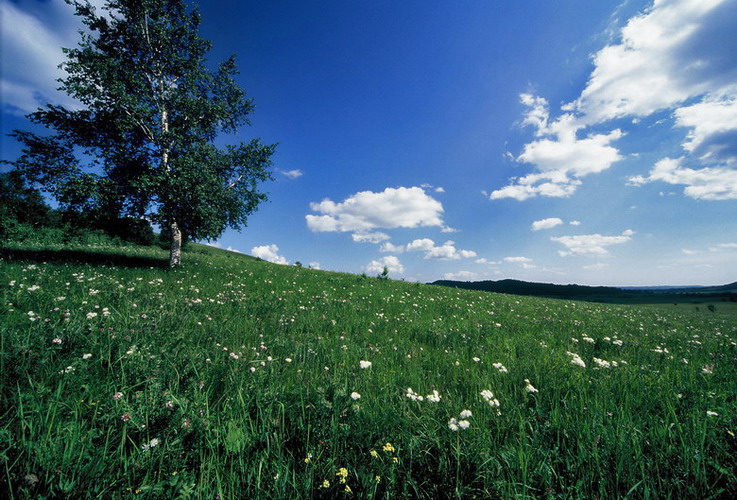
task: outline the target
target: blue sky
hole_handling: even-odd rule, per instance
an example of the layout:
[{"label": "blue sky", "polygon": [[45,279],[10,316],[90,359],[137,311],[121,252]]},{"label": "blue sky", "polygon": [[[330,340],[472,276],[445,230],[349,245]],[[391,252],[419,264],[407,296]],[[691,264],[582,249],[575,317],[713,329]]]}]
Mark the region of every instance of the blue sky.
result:
[{"label": "blue sky", "polygon": [[[264,185],[271,198],[251,218],[242,232],[228,231],[214,244],[278,262],[375,275],[386,265],[392,278],[427,282],[442,278],[471,280],[512,278],[534,281],[604,285],[721,284],[737,279],[737,0],[596,1],[440,2],[414,1],[276,0],[267,2],[199,2],[203,18],[202,35],[213,42],[212,62],[237,54],[241,83],[257,103],[252,126],[222,142],[259,138],[280,144],[273,160],[277,179]],[[2,0],[2,133],[29,126],[23,115],[45,101],[75,105],[55,91],[62,46],[75,45],[77,22],[61,0]],[[18,155],[18,146],[3,136],[2,159]]]}]

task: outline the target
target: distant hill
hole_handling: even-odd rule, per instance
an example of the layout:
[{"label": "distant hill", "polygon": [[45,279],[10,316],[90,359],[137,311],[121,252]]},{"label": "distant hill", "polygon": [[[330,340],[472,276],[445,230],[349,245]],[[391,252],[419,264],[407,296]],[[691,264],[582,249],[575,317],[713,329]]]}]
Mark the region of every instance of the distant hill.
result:
[{"label": "distant hill", "polygon": [[563,285],[531,282],[509,279],[495,281],[481,281],[473,282],[446,280],[438,280],[429,284],[435,285],[481,291],[519,295],[613,303],[658,303],[681,302],[697,302],[711,300],[737,302],[737,282],[716,286],[672,287],[625,287],[589,286],[573,284]]}]

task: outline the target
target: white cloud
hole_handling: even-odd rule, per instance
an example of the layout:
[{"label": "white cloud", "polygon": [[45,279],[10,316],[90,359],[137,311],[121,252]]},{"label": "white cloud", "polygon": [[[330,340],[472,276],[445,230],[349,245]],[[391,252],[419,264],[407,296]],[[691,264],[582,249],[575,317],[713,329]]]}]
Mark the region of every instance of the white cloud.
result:
[{"label": "white cloud", "polygon": [[444,280],[469,281],[476,281],[480,279],[480,275],[477,273],[469,271],[460,271],[453,273],[451,272],[442,274]]},{"label": "white cloud", "polygon": [[367,233],[356,233],[352,234],[352,240],[355,242],[364,242],[377,244],[387,240],[390,238],[387,234],[380,232],[369,232]]},{"label": "white cloud", "polygon": [[508,257],[502,258],[503,262],[512,263],[529,263],[533,261],[533,259],[521,256],[512,256]]},{"label": "white cloud", "polygon": [[684,149],[694,156],[705,162],[722,161],[729,164],[737,163],[737,92],[731,95],[722,95],[715,97],[707,97],[702,101],[686,107],[681,107],[675,111],[676,126],[691,128],[686,141],[683,145]]},{"label": "white cloud", "polygon": [[55,90],[58,86],[57,79],[63,77],[66,73],[57,67],[66,60],[61,48],[75,46],[78,38],[74,28],[77,24],[72,15],[72,8],[59,2],[51,2],[49,6],[58,16],[53,24],[30,12],[25,11],[7,0],[0,3],[1,40],[3,56],[0,68],[0,86],[3,97],[3,105],[22,114],[34,111],[48,102],[70,106],[74,104],[73,100]]},{"label": "white cloud", "polygon": [[328,199],[310,205],[311,210],[324,215],[306,215],[307,226],[314,232],[341,231],[364,232],[380,228],[390,229],[395,228],[410,228],[434,226],[444,227],[442,218],[443,208],[441,203],[428,195],[421,187],[401,188],[388,188],[379,193],[368,191],[358,192],[340,203],[336,203]]},{"label": "white cloud", "polygon": [[737,243],[722,243],[708,249],[712,252],[716,252],[726,250],[733,250],[737,249]]},{"label": "white cloud", "polygon": [[320,262],[315,261],[308,263],[309,268],[313,269],[320,270],[321,268]]},{"label": "white cloud", "polygon": [[600,123],[610,119],[629,116],[644,117],[662,109],[674,107],[692,97],[719,90],[737,81],[737,59],[734,54],[734,34],[737,30],[737,10],[734,1],[710,0],[655,0],[653,7],[642,14],[631,18],[623,28],[618,43],[606,46],[593,56],[594,69],[580,97],[563,109],[578,111],[586,124]]},{"label": "white cloud", "polygon": [[231,246],[229,246],[225,249],[228,251],[238,253],[244,253],[239,250]]},{"label": "white cloud", "polygon": [[284,176],[290,179],[295,179],[300,177],[304,174],[301,170],[297,169],[293,169],[293,170],[286,171],[282,170],[278,170],[279,173]]},{"label": "white cloud", "polygon": [[531,231],[537,231],[543,229],[549,229],[559,225],[563,224],[563,221],[559,218],[547,218],[540,220],[534,221],[531,226]]},{"label": "white cloud", "polygon": [[569,222],[569,224],[573,226],[577,226],[581,225],[581,222],[577,220],[574,220]]},{"label": "white cloud", "polygon": [[385,242],[380,246],[379,251],[383,253],[403,253],[406,249],[404,245],[395,245],[390,242]]},{"label": "white cloud", "polygon": [[365,272],[372,274],[378,274],[382,273],[385,266],[391,275],[391,273],[398,274],[403,274],[405,269],[397,256],[387,256],[377,260],[372,260],[365,268]]},{"label": "white cloud", "polygon": [[251,249],[251,255],[273,263],[287,265],[288,261],[282,256],[278,254],[280,248],[274,244],[269,245],[257,246]]},{"label": "white cloud", "polygon": [[435,244],[433,240],[428,238],[424,238],[422,239],[418,239],[414,240],[407,245],[406,246],[406,251],[429,251],[435,248]]},{"label": "white cloud", "polygon": [[[5,0],[0,0],[0,77],[0,92],[5,110],[12,113],[23,114],[35,111],[39,107],[48,103],[59,104],[71,109],[79,108],[79,102],[58,91],[59,84],[56,80],[65,76],[65,71],[57,67],[66,60],[61,47],[75,47],[79,41],[78,29],[86,30],[78,18],[74,17],[73,8],[60,0],[50,0],[39,5],[35,2],[23,2],[19,4]],[[93,0],[92,4],[97,7],[97,12],[105,14],[100,9],[103,0]]]},{"label": "white cloud", "polygon": [[559,256],[569,256],[573,255],[586,256],[601,256],[609,254],[606,247],[625,243],[630,241],[634,232],[628,229],[618,236],[605,236],[598,234],[570,236],[556,237],[552,237],[551,241],[560,243],[566,247],[567,251],[559,251]]},{"label": "white cloud", "polygon": [[635,176],[628,179],[629,183],[636,186],[655,181],[659,181],[675,185],[685,185],[684,194],[690,198],[705,200],[720,200],[737,199],[737,170],[725,166],[707,167],[696,169],[685,167],[686,159],[682,157],[677,159],[665,158],[657,162],[650,172],[649,177]]},{"label": "white cloud", "polygon": [[[695,165],[668,172],[655,168],[649,177],[638,176],[630,179],[630,183],[639,184],[657,180],[686,185],[685,194],[694,198],[716,200],[733,199],[732,173],[725,168],[737,163],[737,62],[733,54],[737,39],[737,3],[733,0],[654,0],[650,8],[628,20],[615,40],[592,56],[594,68],[583,91],[576,100],[561,107],[562,114],[555,119],[551,118],[547,100],[524,93],[519,99],[528,108],[521,125],[534,127],[536,140],[526,145],[515,161],[532,164],[534,171],[491,193],[490,199],[513,198],[521,201],[538,196],[567,197],[574,193],[584,176],[604,171],[623,158],[612,143],[624,135],[619,129],[604,133],[582,133],[586,127],[603,124],[613,119],[630,118],[634,128],[645,118],[658,111],[671,110],[675,126],[689,129],[683,147]],[[714,176],[724,173],[727,177],[726,186],[719,186]]]},{"label": "white cloud", "polygon": [[585,270],[589,270],[598,271],[609,268],[609,264],[601,262],[597,262],[597,263],[589,265],[583,266],[584,271]]},{"label": "white cloud", "polygon": [[514,159],[518,162],[532,164],[535,168],[535,172],[519,178],[513,178],[511,184],[491,193],[490,199],[513,198],[520,201],[537,196],[556,197],[567,197],[573,194],[581,182],[579,178],[608,169],[613,163],[622,159],[617,148],[611,146],[611,142],[615,141],[625,135],[618,128],[606,134],[589,133],[585,138],[578,138],[578,131],[583,127],[572,114],[564,114],[552,123],[548,123],[548,105],[545,99],[523,94],[521,100],[529,109],[523,122],[536,128],[535,135],[542,138],[525,145],[522,153]]},{"label": "white cloud", "polygon": [[408,244],[403,246],[397,246],[388,242],[382,245],[379,251],[400,253],[407,252],[424,252],[424,258],[431,260],[456,260],[464,258],[472,258],[477,256],[476,252],[468,250],[460,250],[456,248],[454,241],[447,241],[438,247],[433,240],[428,238],[423,238],[414,240]]}]

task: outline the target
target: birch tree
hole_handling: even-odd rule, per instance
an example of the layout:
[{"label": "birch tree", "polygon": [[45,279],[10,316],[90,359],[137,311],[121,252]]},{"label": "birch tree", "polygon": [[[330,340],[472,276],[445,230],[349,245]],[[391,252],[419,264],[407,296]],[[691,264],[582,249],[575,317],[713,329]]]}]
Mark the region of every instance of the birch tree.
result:
[{"label": "birch tree", "polygon": [[67,0],[85,26],[78,47],[64,49],[66,77],[59,80],[61,89],[80,103],[74,110],[50,104],[27,117],[52,132],[45,135],[17,130],[12,133],[24,146],[21,156],[12,163],[21,174],[52,195],[68,210],[104,210],[120,216],[145,217],[171,233],[170,268],[180,264],[182,239],[215,239],[228,227],[239,229],[267,196],[259,190],[259,184],[271,178],[270,167],[275,145],[264,145],[259,139],[216,148],[215,139],[249,125],[254,103],[236,81],[237,70],[234,56],[213,67],[205,60],[212,44],[199,35],[200,14],[181,0],[107,0],[100,14],[87,2]]}]

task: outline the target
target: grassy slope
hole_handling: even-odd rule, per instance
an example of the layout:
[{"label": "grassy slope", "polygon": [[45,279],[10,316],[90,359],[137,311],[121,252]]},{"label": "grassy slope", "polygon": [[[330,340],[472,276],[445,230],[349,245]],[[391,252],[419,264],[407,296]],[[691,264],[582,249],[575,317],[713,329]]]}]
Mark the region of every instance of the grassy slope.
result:
[{"label": "grassy slope", "polygon": [[[591,304],[473,292],[274,265],[219,250],[193,246],[181,268],[171,272],[110,250],[113,265],[49,261],[59,253],[15,255],[0,262],[0,497],[161,496],[284,498],[315,497],[602,497],[702,497],[736,494],[737,416],[737,326],[732,318],[666,309]],[[469,429],[453,432],[447,423],[468,408]],[[164,259],[163,251],[135,249],[126,254],[145,259]],[[439,391],[440,403],[406,398],[408,386],[422,396]],[[493,390],[500,414],[479,395],[482,390]],[[567,352],[579,354],[587,367],[575,366]],[[619,364],[600,369],[594,358]],[[525,378],[540,392],[527,393]],[[493,364],[502,363],[509,373],[502,373]]]}]

